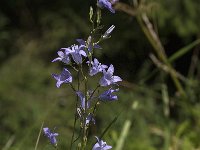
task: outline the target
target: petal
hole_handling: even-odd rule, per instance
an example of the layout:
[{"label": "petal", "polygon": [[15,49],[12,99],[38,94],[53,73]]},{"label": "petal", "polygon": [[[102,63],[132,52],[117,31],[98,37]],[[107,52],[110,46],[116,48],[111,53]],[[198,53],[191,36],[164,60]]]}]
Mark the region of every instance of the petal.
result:
[{"label": "petal", "polygon": [[107,145],[102,149],[104,150],[108,150],[112,148],[112,146]]},{"label": "petal", "polygon": [[108,69],[107,72],[108,73],[112,75],[113,75],[114,71],[114,66],[111,64]]},{"label": "petal", "polygon": [[53,60],[51,61],[53,62],[57,61],[61,61],[63,59],[59,57],[58,57]]},{"label": "petal", "polygon": [[67,64],[71,63],[70,62],[70,58],[68,56],[64,58],[63,57],[62,62],[63,62]]},{"label": "petal", "polygon": [[57,81],[56,85],[58,89],[59,87],[60,89],[60,87],[63,82],[64,81]]},{"label": "petal", "polygon": [[64,57],[64,53],[62,51],[58,51],[57,53],[59,57],[60,56],[62,59]]},{"label": "petal", "polygon": [[84,56],[85,58],[87,56],[85,52],[86,51],[80,50],[79,53],[80,54]]},{"label": "petal", "polygon": [[93,66],[90,70],[89,75],[92,76],[98,73],[98,70],[95,68]]},{"label": "petal", "polygon": [[94,59],[94,65],[98,65],[99,63],[99,62],[95,57]]},{"label": "petal", "polygon": [[50,131],[48,127],[44,127],[46,128],[43,128],[44,133],[47,137],[50,133]]},{"label": "petal", "polygon": [[60,78],[60,75],[56,74],[52,74],[53,78],[57,80],[61,79]]},{"label": "petal", "polygon": [[123,80],[118,76],[114,76],[113,75],[112,80],[113,83],[118,82]]},{"label": "petal", "polygon": [[103,76],[100,80],[99,84],[102,86],[107,86],[111,84],[111,82],[112,81],[106,80]]},{"label": "petal", "polygon": [[[79,97],[81,102],[81,106],[84,110],[85,108],[85,97],[83,93],[79,91],[78,91],[76,93]],[[89,108],[89,103],[87,103],[87,108]]]},{"label": "petal", "polygon": [[92,150],[101,150],[99,143],[98,142],[93,146]]},{"label": "petal", "polygon": [[86,42],[82,39],[76,39],[77,42],[79,42],[79,44],[84,45],[86,45]]},{"label": "petal", "polygon": [[82,58],[80,54],[76,53],[72,53],[72,57],[74,61],[78,64],[82,63]]},{"label": "petal", "polygon": [[106,65],[101,65],[102,70],[103,69],[108,68],[108,66]]},{"label": "petal", "polygon": [[97,49],[102,49],[102,47],[98,46],[100,45],[94,44],[94,48]]},{"label": "petal", "polygon": [[64,50],[65,50],[65,55],[68,55],[73,52],[73,50],[69,48],[60,48]]}]

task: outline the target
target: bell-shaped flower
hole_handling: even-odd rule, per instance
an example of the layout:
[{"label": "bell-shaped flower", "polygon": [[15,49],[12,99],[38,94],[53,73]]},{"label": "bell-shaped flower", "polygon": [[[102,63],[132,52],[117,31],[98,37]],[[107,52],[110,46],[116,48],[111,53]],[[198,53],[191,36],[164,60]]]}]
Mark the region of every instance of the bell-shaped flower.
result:
[{"label": "bell-shaped flower", "polygon": [[107,145],[107,143],[102,140],[99,140],[99,138],[95,136],[96,140],[97,138],[97,143],[93,146],[92,150],[108,150],[112,148],[112,146]]},{"label": "bell-shaped flower", "polygon": [[89,61],[86,63],[91,63],[91,66],[89,71],[89,75],[92,76],[98,73],[103,71],[105,69],[109,67],[106,65],[104,65],[100,63],[99,62],[95,57],[94,60],[94,61],[89,62]]},{"label": "bell-shaped flower", "polygon": [[67,49],[65,49],[65,52],[61,51],[58,51],[57,53],[59,57],[55,58],[52,62],[59,61],[61,61],[67,64],[71,63],[70,62],[69,53]]},{"label": "bell-shaped flower", "polygon": [[112,3],[113,5],[112,1],[108,0],[98,0],[98,6],[101,8],[107,8],[110,12],[115,13],[115,11],[112,7]]},{"label": "bell-shaped flower", "polygon": [[70,72],[65,68],[64,68],[62,72],[60,73],[62,74],[52,74],[53,77],[55,77],[53,78],[57,80],[56,86],[59,88],[61,84],[66,83],[71,83],[72,81],[72,77]]},{"label": "bell-shaped flower", "polygon": [[93,48],[98,49],[102,49],[98,44],[94,43],[92,43],[92,42],[91,38],[92,40],[91,36],[89,36],[87,41],[85,41],[82,39],[76,39],[78,43],[79,41],[79,44],[83,45],[87,48],[89,52],[91,52]]},{"label": "bell-shaped flower", "polygon": [[49,128],[48,127],[44,127],[46,128],[43,128],[44,135],[47,137],[52,145],[57,146],[57,142],[56,137],[57,136],[60,134],[51,132]]},{"label": "bell-shaped flower", "polygon": [[109,68],[108,67],[107,71],[103,70],[103,76],[100,80],[99,84],[102,86],[107,86],[112,84],[116,84],[115,83],[123,80],[118,76],[113,76],[114,70],[114,68],[112,64],[111,64]]},{"label": "bell-shaped flower", "polygon": [[81,46],[75,45],[73,45],[71,49],[72,50],[71,54],[73,59],[77,64],[81,64],[82,62],[82,56],[87,57],[87,56],[84,50],[82,49],[84,49],[84,45],[79,45]]},{"label": "bell-shaped flower", "polygon": [[[85,103],[86,104],[85,100],[86,100],[84,95],[81,91],[77,91],[76,93],[80,99],[81,103],[81,108],[84,109],[85,109]],[[89,99],[87,102],[87,107],[86,108],[89,108],[90,106]]]},{"label": "bell-shaped flower", "polygon": [[114,101],[118,99],[119,98],[115,95],[112,95],[114,91],[115,92],[119,91],[119,89],[115,89],[109,88],[111,89],[107,90],[100,95],[99,98],[100,100],[105,101]]}]

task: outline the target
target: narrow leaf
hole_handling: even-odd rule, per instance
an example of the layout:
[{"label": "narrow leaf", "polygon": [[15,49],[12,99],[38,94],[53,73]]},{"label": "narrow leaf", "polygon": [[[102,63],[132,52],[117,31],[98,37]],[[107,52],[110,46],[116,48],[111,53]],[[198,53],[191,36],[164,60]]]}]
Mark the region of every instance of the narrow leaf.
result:
[{"label": "narrow leaf", "polygon": [[192,48],[199,44],[200,44],[200,39],[197,39],[197,40],[186,46],[180,49],[171,56],[168,60],[170,62],[174,62],[174,61],[182,56],[191,50],[192,50]]}]

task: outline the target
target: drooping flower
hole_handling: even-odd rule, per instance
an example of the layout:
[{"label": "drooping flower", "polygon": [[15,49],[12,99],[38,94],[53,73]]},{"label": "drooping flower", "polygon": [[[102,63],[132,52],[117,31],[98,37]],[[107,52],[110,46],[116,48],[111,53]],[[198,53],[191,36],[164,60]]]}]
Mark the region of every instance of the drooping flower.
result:
[{"label": "drooping flower", "polygon": [[114,70],[114,68],[112,64],[111,64],[107,71],[103,70],[103,76],[100,80],[99,84],[102,86],[109,86],[107,85],[116,84],[114,83],[118,82],[123,80],[118,76],[113,76]]},{"label": "drooping flower", "polygon": [[[80,91],[78,91],[75,93],[79,96],[81,103],[82,110],[83,109],[85,109],[85,98],[84,94]],[[90,106],[89,99],[87,102],[87,108],[91,107]]]},{"label": "drooping flower", "polygon": [[100,100],[105,101],[114,101],[118,99],[119,98],[115,95],[112,95],[113,92],[115,92],[119,91],[119,89],[115,89],[109,88],[111,89],[107,90],[100,95],[99,98]]},{"label": "drooping flower", "polygon": [[82,40],[84,39],[76,39],[78,43],[79,41],[79,44],[83,45],[87,48],[89,52],[91,52],[93,48],[98,49],[102,49],[98,44],[94,43],[92,43],[92,39],[91,41],[92,37],[90,35],[87,40],[87,41]]},{"label": "drooping flower", "polygon": [[48,127],[44,127],[46,128],[43,128],[44,135],[47,137],[52,145],[57,146],[57,142],[56,137],[57,136],[60,134],[51,132],[49,128]]},{"label": "drooping flower", "polygon": [[94,145],[92,150],[108,150],[112,148],[112,146],[107,145],[107,143],[102,140],[99,140],[99,138],[95,136],[96,140],[97,138],[97,143]]},{"label": "drooping flower", "polygon": [[64,68],[62,72],[60,73],[62,74],[52,74],[53,77],[55,77],[53,78],[57,80],[56,86],[59,88],[61,84],[66,83],[71,83],[72,81],[72,77],[70,72],[65,68]]},{"label": "drooping flower", "polygon": [[55,58],[52,62],[59,61],[61,61],[67,64],[69,64],[70,63],[69,52],[66,48],[65,51],[66,52],[60,51],[57,52],[57,53],[59,57]]},{"label": "drooping flower", "polygon": [[113,4],[111,0],[98,0],[98,4],[97,5],[101,8],[107,8],[110,12],[115,13],[115,11],[112,7],[112,3]]},{"label": "drooping flower", "polygon": [[86,125],[87,125],[92,121],[95,125],[95,120],[92,114],[89,114],[86,118]]},{"label": "drooping flower", "polygon": [[91,67],[89,71],[89,75],[92,76],[98,73],[99,72],[101,72],[109,66],[105,65],[104,65],[100,63],[99,62],[95,57],[94,60],[94,61],[89,62],[89,61],[86,63],[91,63],[92,66]]},{"label": "drooping flower", "polygon": [[109,38],[110,36],[110,35],[114,29],[115,27],[113,24],[102,36],[103,39]]}]

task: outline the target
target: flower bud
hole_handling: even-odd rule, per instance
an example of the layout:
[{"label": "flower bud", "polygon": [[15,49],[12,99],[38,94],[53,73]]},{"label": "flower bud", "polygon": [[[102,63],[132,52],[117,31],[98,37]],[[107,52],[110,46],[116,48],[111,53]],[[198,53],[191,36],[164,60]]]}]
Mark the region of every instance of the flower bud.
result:
[{"label": "flower bud", "polygon": [[105,39],[109,38],[112,31],[114,30],[115,26],[113,24],[102,36],[103,39]]}]

